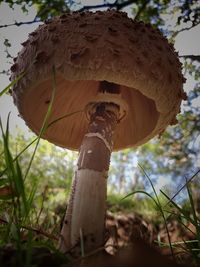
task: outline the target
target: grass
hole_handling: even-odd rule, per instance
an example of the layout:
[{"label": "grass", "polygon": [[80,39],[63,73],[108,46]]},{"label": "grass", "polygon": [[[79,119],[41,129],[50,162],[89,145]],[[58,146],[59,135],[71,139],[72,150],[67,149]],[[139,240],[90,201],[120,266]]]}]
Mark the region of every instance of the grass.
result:
[{"label": "grass", "polygon": [[[164,243],[158,240],[154,241],[161,247],[170,247],[171,255],[174,260],[177,260],[174,251],[180,251],[184,254],[190,255],[192,262],[194,266],[199,266],[200,262],[200,220],[196,211],[195,206],[194,199],[192,193],[190,184],[193,179],[199,175],[200,171],[199,169],[185,184],[171,199],[166,193],[161,190],[161,198],[157,194],[154,186],[150,178],[145,171],[143,167],[139,165],[142,171],[143,171],[151,186],[153,191],[153,196],[145,191],[141,190],[136,191],[132,192],[125,196],[122,200],[129,198],[134,195],[142,194],[148,197],[152,202],[156,208],[154,211],[158,210],[157,211],[162,217],[165,227],[168,238],[168,242]],[[171,217],[175,218],[179,223],[182,228],[186,231],[188,231],[194,236],[193,240],[184,240],[184,239],[180,242],[171,242],[170,232],[168,228],[168,223],[171,219]],[[185,186],[187,188],[189,208],[190,212],[176,203],[173,199],[178,195]],[[160,201],[160,198],[163,202],[163,195],[166,199],[165,204]],[[191,228],[195,228],[195,231],[192,231]],[[147,201],[145,197],[145,202]],[[190,224],[190,227],[187,225]],[[155,217],[155,211],[154,214]]]},{"label": "grass", "polygon": [[[4,129],[0,121],[3,145],[3,151],[1,151],[0,156],[4,159],[3,168],[0,173],[0,200],[2,204],[0,211],[5,216],[0,218],[0,231],[1,235],[0,242],[0,247],[10,243],[16,248],[17,252],[16,264],[21,267],[32,267],[32,252],[35,247],[46,247],[58,255],[58,257],[62,257],[56,247],[57,242],[57,238],[54,234],[53,224],[48,216],[44,217],[43,224],[34,226],[34,222],[38,224],[39,218],[42,215],[43,203],[40,210],[36,211],[34,205],[34,201],[38,188],[35,183],[28,190],[27,186],[28,180],[27,180],[40,140],[47,128],[61,119],[66,118],[80,111],[65,115],[57,119],[49,124],[48,122],[51,112],[56,90],[55,70],[52,68],[52,93],[51,100],[38,137],[31,142],[14,157],[10,148],[9,135],[9,115],[7,121],[6,129]],[[174,198],[169,198],[165,192],[161,191],[160,196],[156,192],[153,183],[143,167],[140,166],[141,170],[150,183],[153,193],[151,194],[143,190],[134,191],[124,197],[112,194],[108,195],[108,202],[111,211],[116,212],[118,211],[129,212],[135,211],[146,215],[157,224],[164,223],[169,242],[161,242],[159,239],[155,241],[161,247],[170,247],[172,257],[176,258],[175,254],[176,250],[180,250],[191,257],[194,266],[200,264],[200,221],[197,214],[190,184],[194,178],[198,176],[200,170],[184,184],[187,189],[189,208],[190,212],[175,203]],[[171,242],[170,232],[168,228],[168,223],[172,217],[176,219],[180,225],[185,231],[189,231],[194,236],[193,240],[184,240],[176,242]],[[34,150],[32,154],[25,172],[23,172],[19,159],[28,148],[35,144]],[[23,74],[14,81],[3,90],[1,91],[0,96],[2,96],[25,74]],[[138,199],[141,201],[136,201],[132,197],[141,194],[145,197]],[[82,241],[81,246],[82,255],[84,255],[84,244]],[[188,224],[192,225],[194,230],[191,230],[188,226]],[[24,257],[24,248],[26,252]]]},{"label": "grass", "polygon": [[[25,181],[27,177],[41,138],[47,127],[48,123],[48,119],[51,113],[52,106],[55,94],[55,71],[53,68],[52,73],[53,80],[52,83],[52,94],[50,103],[41,129],[39,135],[31,144],[32,145],[36,140],[36,145],[26,170],[25,174],[23,174],[18,159],[21,154],[14,158],[9,148],[9,119],[10,115],[8,116],[6,130],[3,129],[2,123],[0,123],[2,134],[4,149],[4,156],[5,164],[6,168],[1,172],[1,176],[6,175],[6,177],[2,180],[9,185],[10,189],[10,195],[6,197],[10,197],[11,201],[12,208],[7,216],[7,220],[3,220],[6,224],[6,230],[3,239],[6,244],[11,240],[17,250],[17,256],[16,263],[20,266],[31,266],[31,255],[33,239],[31,228],[26,227],[23,225],[31,225],[30,214],[33,204],[33,202],[37,187],[35,185],[32,189],[28,195],[25,189]],[[22,234],[25,228],[27,231],[26,235],[27,237],[26,247],[25,262],[24,260],[23,243]],[[23,77],[23,73],[14,81],[7,87],[1,92],[1,95],[5,94],[9,89],[12,86],[20,79]],[[29,143],[28,147],[31,145]]]},{"label": "grass", "polygon": [[132,211],[135,207],[134,206],[134,200],[130,198],[127,198],[122,201],[120,200],[124,197],[122,195],[111,193],[109,193],[107,197],[107,205],[110,211],[113,212],[118,212],[120,211],[127,212],[127,213]]},{"label": "grass", "polygon": [[[162,191],[161,192],[166,198],[172,206],[176,212],[168,210],[165,212],[168,212],[170,217],[172,215],[176,217],[178,222],[188,231],[191,232],[195,239],[191,240],[184,240],[181,242],[177,242],[173,244],[170,245],[175,248],[180,249],[180,245],[181,245],[182,249],[184,244],[185,253],[190,254],[195,266],[196,265],[199,266],[200,262],[200,220],[196,211],[195,206],[194,200],[191,189],[190,182],[186,181],[185,185],[187,189],[188,197],[188,201],[190,205],[190,211],[191,211],[188,215],[188,212],[182,207],[178,205],[171,199]],[[199,174],[200,170],[196,172],[196,173],[193,177],[193,178]],[[187,224],[190,224],[190,228],[189,228]],[[193,232],[191,228],[195,230]]]}]

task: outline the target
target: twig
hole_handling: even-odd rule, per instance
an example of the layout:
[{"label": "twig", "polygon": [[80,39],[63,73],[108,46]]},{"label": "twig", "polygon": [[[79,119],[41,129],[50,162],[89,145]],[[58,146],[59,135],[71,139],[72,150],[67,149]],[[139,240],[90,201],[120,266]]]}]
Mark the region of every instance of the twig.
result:
[{"label": "twig", "polygon": [[110,3],[95,5],[86,5],[79,10],[80,11],[88,10],[92,9],[107,8],[117,8],[115,9],[120,10],[132,4],[138,2],[135,0],[127,0],[127,1],[120,3],[118,3],[118,1],[113,2],[115,3]]},{"label": "twig", "polygon": [[105,250],[105,249],[109,247],[113,247],[117,249],[120,248],[116,245],[108,244],[109,245],[102,246],[88,253],[84,256],[81,256],[80,258],[73,260],[73,263],[76,263],[81,261],[94,255],[100,252]]},{"label": "twig", "polygon": [[[36,233],[47,237],[54,240],[58,241],[58,238],[55,236],[44,231],[43,230],[30,227],[29,226],[21,225],[21,228],[31,231],[36,232]],[[2,218],[0,218],[0,223],[3,224],[8,224],[10,223],[6,220]]]},{"label": "twig", "polygon": [[183,55],[178,57],[182,58],[180,57],[187,59],[195,60],[199,62],[200,62],[200,55]]},{"label": "twig", "polygon": [[22,22],[16,22],[9,24],[0,25],[0,28],[3,28],[13,26],[17,26],[18,27],[22,25],[29,25],[35,23],[42,22],[42,20],[40,19],[35,18],[34,20]]},{"label": "twig", "polygon": [[195,27],[200,24],[200,22],[199,22],[195,24],[193,24],[189,27],[183,28],[178,31],[177,31],[172,34],[172,38],[174,38],[180,33],[184,31],[187,31]]}]

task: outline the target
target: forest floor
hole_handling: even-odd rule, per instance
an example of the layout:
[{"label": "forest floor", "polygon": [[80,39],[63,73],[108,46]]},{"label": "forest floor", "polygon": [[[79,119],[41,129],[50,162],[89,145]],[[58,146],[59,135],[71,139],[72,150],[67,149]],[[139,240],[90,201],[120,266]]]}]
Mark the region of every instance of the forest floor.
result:
[{"label": "forest floor", "polygon": [[[107,240],[105,245],[106,251],[97,253],[96,251],[92,256],[85,257],[84,260],[70,260],[66,263],[63,257],[57,253],[53,253],[48,247],[34,247],[28,252],[29,256],[27,259],[27,250],[25,245],[19,252],[19,249],[9,244],[1,248],[0,253],[0,266],[4,267],[41,267],[46,266],[51,267],[82,266],[89,266],[93,267],[102,266],[127,266],[140,267],[152,266],[156,267],[191,266],[198,266],[193,263],[193,259],[188,254],[188,246],[186,249],[186,243],[184,244],[183,240],[194,240],[194,237],[191,233],[196,229],[190,229],[190,225],[187,226],[189,230],[185,231],[186,227],[180,227],[180,225],[177,221],[172,219],[167,225],[168,233],[167,233],[165,224],[160,223],[156,225],[143,218],[143,216],[135,213],[125,213],[121,211],[115,212],[108,211],[106,220]],[[169,236],[173,249],[173,256],[169,244]],[[18,265],[21,260],[22,265]],[[176,241],[176,247],[174,244]]]},{"label": "forest floor", "polygon": [[[122,213],[124,212],[115,213],[107,212],[107,219],[106,224],[109,234],[109,238],[106,244],[111,244],[116,245],[107,249],[107,250],[111,255],[117,253],[117,250],[127,247],[133,246],[133,250],[139,244],[141,256],[142,255],[146,254],[148,250],[153,254],[153,252],[158,260],[158,253],[165,256],[164,259],[168,259],[172,260],[177,263],[187,266],[191,265],[193,260],[188,252],[189,249],[184,240],[191,241],[195,239],[195,235],[191,234],[195,232],[193,225],[187,225],[187,228],[182,226],[177,220],[173,219],[166,223],[162,223],[156,224],[149,221],[145,219],[140,215],[136,213]],[[157,266],[163,266],[164,262]],[[153,258],[148,260],[156,261]],[[170,238],[171,248],[169,242]],[[117,249],[113,248],[116,247]]]}]

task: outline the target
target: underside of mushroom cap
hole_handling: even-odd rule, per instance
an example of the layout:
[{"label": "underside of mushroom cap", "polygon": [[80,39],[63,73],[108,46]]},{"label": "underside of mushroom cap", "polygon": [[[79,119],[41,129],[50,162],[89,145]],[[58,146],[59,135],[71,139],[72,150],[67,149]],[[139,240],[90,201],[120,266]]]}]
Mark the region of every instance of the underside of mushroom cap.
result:
[{"label": "underside of mushroom cap", "polygon": [[[185,98],[185,94],[182,89],[184,80],[181,71],[181,64],[173,47],[159,31],[154,29],[148,24],[134,21],[127,17],[126,13],[110,10],[102,12],[90,12],[66,14],[48,21],[30,34],[28,40],[22,44],[24,46],[11,68],[12,74],[11,79],[14,80],[20,73],[25,72],[25,76],[15,84],[12,91],[13,97],[21,115],[32,130],[38,134],[42,125],[52,93],[52,68],[55,67],[56,73],[56,93],[49,122],[79,110],[83,111],[86,105],[97,95],[101,80],[120,85],[122,99],[127,102],[129,111],[126,117],[117,127],[114,143],[114,150],[137,146],[145,142],[164,131],[169,124],[174,124],[176,116],[180,109],[181,100]],[[84,111],[71,116],[63,118],[50,126],[45,133],[44,138],[60,146],[76,150],[80,147],[83,137],[87,130],[88,123]]]}]

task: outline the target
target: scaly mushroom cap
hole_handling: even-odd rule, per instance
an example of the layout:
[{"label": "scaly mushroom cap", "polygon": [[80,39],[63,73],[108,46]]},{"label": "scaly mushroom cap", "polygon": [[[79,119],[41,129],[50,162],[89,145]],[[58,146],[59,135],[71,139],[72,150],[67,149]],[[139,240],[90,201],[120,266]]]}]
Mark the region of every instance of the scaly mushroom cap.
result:
[{"label": "scaly mushroom cap", "polygon": [[[181,64],[173,47],[159,31],[154,29],[148,24],[134,21],[127,17],[126,13],[111,10],[105,11],[65,14],[52,20],[47,21],[36,30],[30,34],[28,40],[22,43],[23,47],[11,68],[12,74],[11,79],[14,80],[20,73],[25,71],[25,76],[14,86],[12,94],[21,115],[31,129],[38,134],[45,116],[52,93],[52,69],[55,65],[56,73],[56,94],[49,123],[69,113],[84,109],[87,104],[97,95],[100,81],[107,81],[120,85],[122,98],[126,101],[129,109],[126,118],[120,122],[117,128],[114,143],[114,150],[137,146],[146,142],[154,136],[163,132],[168,125],[176,123],[176,116],[180,109],[181,100],[186,98],[182,88],[184,79],[181,73]],[[57,145],[71,149],[78,149],[87,130],[88,122],[84,112],[63,119],[51,125],[45,133],[44,138]]]}]

